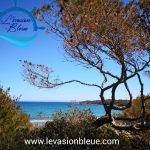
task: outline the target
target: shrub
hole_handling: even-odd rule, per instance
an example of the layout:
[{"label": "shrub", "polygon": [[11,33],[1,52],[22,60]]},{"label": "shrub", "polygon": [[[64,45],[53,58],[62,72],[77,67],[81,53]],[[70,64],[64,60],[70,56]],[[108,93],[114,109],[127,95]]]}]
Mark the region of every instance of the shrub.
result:
[{"label": "shrub", "polygon": [[[133,146],[135,146],[135,148],[150,148],[150,130],[145,131],[144,129],[143,131],[137,132],[131,132],[132,136],[133,134],[134,139],[134,143],[137,143]],[[141,104],[140,97],[137,97],[134,101],[133,99],[133,104],[131,108],[129,108],[122,113],[124,114],[121,114],[122,116],[135,118],[140,116],[141,112]],[[144,96],[146,100],[145,99],[145,104],[146,112],[145,119],[146,123],[148,121],[150,121],[150,95],[145,95],[147,96]]]},{"label": "shrub", "polygon": [[15,106],[14,103],[15,100],[17,100],[16,98],[12,98],[9,93],[10,88],[5,91],[1,86],[0,91],[0,149],[15,149],[19,147],[23,144],[22,143],[25,137],[26,137],[29,130],[30,125],[28,115],[23,112],[22,112],[20,108]]},{"label": "shrub", "polygon": [[[93,123],[95,119],[95,117],[91,111],[89,110],[84,110],[82,111],[77,108],[73,109],[71,109],[66,112],[68,113],[58,112],[53,116],[53,121],[50,121],[46,123],[44,127],[35,129],[31,131],[30,138],[33,139],[37,139],[37,138],[41,139],[45,139],[46,137],[50,139],[77,139],[81,138],[92,139],[92,140],[97,139],[101,140],[106,139],[119,139],[120,143],[119,145],[44,145],[38,146],[39,150],[40,148],[45,150],[57,148],[74,149],[81,149],[102,148],[109,148],[113,149],[120,148],[127,148],[125,147],[131,148],[133,144],[132,141],[132,137],[129,133],[117,131],[109,125],[104,125],[104,126],[100,128],[96,128]],[[34,146],[33,145],[33,150],[36,146],[38,145]]]},{"label": "shrub", "polygon": [[[133,104],[132,107],[131,107],[127,109],[123,112],[123,115],[127,117],[135,117],[135,118],[140,116],[141,112],[141,102],[140,97],[137,97],[137,98],[133,100]],[[149,95],[145,96],[146,101],[145,99],[146,116],[147,115],[150,113],[150,95]]]}]

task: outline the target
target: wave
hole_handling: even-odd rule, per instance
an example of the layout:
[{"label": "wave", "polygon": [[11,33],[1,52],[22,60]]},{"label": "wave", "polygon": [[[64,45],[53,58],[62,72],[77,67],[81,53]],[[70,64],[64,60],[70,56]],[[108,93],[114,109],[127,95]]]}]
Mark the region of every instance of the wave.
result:
[{"label": "wave", "polygon": [[40,119],[42,120],[35,119],[31,119],[30,122],[33,123],[46,123],[48,121],[52,121],[54,120],[46,119]]}]

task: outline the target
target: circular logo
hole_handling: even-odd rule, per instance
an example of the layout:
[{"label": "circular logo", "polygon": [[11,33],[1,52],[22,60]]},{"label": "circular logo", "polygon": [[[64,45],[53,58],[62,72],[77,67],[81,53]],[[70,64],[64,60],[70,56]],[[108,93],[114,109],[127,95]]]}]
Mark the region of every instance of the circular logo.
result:
[{"label": "circular logo", "polygon": [[0,13],[0,38],[9,42],[16,45],[21,46],[27,46],[31,44],[32,44],[32,40],[36,37],[38,29],[42,29],[43,31],[44,27],[38,27],[35,19],[32,15],[32,13],[25,9],[24,8],[16,7],[16,1],[14,1],[15,3],[15,7],[10,8]]}]

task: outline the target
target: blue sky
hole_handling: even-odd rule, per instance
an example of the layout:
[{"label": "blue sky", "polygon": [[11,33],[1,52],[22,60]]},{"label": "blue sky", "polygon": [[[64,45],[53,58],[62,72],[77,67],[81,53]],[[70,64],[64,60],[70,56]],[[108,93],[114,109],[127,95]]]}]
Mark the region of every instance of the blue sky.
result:
[{"label": "blue sky", "polygon": [[[19,60],[28,60],[34,63],[46,64],[45,65],[52,68],[55,72],[55,74],[59,76],[63,81],[73,79],[77,79],[85,82],[94,83],[99,83],[103,80],[101,76],[96,70],[83,68],[82,66],[77,64],[78,63],[67,62],[64,57],[62,42],[56,37],[48,34],[44,31],[37,31],[37,37],[33,41],[33,42],[30,46],[22,47],[14,45],[0,38],[0,84],[6,88],[9,87],[11,88],[11,94],[17,96],[22,95],[21,100],[34,101],[68,101],[72,100],[99,99],[99,91],[97,88],[87,87],[82,85],[76,84],[70,84],[54,89],[39,89],[29,84],[23,80],[22,73],[22,68]],[[48,3],[50,0],[18,0],[17,5],[31,11],[35,7],[37,7],[44,3]],[[8,8],[13,6],[13,0],[6,0],[5,1],[0,0],[0,12]],[[130,85],[132,89],[133,96],[136,97],[139,93],[139,87],[135,79],[130,81]],[[126,92],[124,92],[123,88],[119,86],[117,97],[123,99],[128,97]],[[149,79],[143,76],[143,80],[145,83],[145,93],[149,93]],[[113,65],[110,65],[110,69],[117,72],[117,68]],[[109,92],[105,94],[107,98],[110,98],[110,94]],[[37,22],[38,26],[41,24]]]}]

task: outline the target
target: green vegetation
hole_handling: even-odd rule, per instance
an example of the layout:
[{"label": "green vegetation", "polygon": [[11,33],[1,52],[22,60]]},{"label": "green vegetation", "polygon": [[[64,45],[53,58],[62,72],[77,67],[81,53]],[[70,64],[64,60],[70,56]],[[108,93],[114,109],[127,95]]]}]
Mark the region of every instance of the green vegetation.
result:
[{"label": "green vegetation", "polygon": [[[120,148],[126,148],[124,147],[132,148],[134,144],[133,141],[132,137],[130,133],[123,131],[125,132],[116,131],[115,129],[108,125],[104,125],[104,126],[100,128],[96,128],[93,123],[95,119],[95,117],[91,111],[90,110],[86,110],[80,111],[78,108],[72,109],[73,108],[69,109],[67,113],[59,112],[55,113],[53,117],[53,121],[49,122],[48,121],[44,127],[35,129],[31,131],[31,135],[33,135],[29,138],[34,139],[36,138],[45,139],[46,136],[50,139],[77,139],[81,138],[92,139],[101,139],[99,140],[108,139],[119,139],[121,144],[117,145],[67,145],[46,145],[39,146],[45,150],[58,148],[66,149],[67,148],[71,150],[72,149],[81,149],[102,148],[109,148],[113,149]],[[36,146],[34,147],[33,145],[33,149],[37,147]]]},{"label": "green vegetation", "polygon": [[0,89],[0,149],[15,149],[21,147],[19,146],[23,144],[23,139],[27,136],[29,129],[30,125],[28,115],[21,111],[19,107],[17,107],[14,105],[14,101],[18,99],[16,99],[11,97],[9,93],[9,89],[8,88],[5,92],[1,87]]},{"label": "green vegetation", "polygon": [[[101,139],[99,140],[108,139],[119,139],[121,144],[117,145],[66,145],[54,145],[40,146],[42,150],[42,148],[47,150],[51,148],[51,149],[58,148],[79,149],[104,148],[116,149],[125,148],[131,149],[136,148],[150,148],[149,142],[150,136],[150,135],[149,131],[131,132],[124,131],[120,131],[116,130],[113,128],[108,124],[105,125],[99,128],[96,128],[93,123],[95,119],[95,117],[91,111],[90,110],[86,110],[80,111],[80,110],[76,108],[74,109],[70,108],[67,113],[59,112],[55,113],[53,117],[53,121],[49,122],[47,122],[45,126],[41,128],[37,128],[33,130],[32,130],[30,135],[33,135],[29,138],[33,139],[37,137],[41,139],[45,139],[46,136],[50,139],[76,139],[80,138],[93,139]],[[133,103],[133,109],[139,107],[139,103],[135,102],[139,100],[135,100]],[[126,116],[127,112],[129,115],[130,111],[128,110],[122,114]],[[31,147],[34,149],[35,148],[36,150],[36,146]],[[146,137],[148,138],[144,138],[144,136]]]},{"label": "green vegetation", "polygon": [[[150,131],[145,131],[135,132],[119,131],[113,128],[108,124],[106,124],[98,128],[93,124],[96,118],[93,113],[89,110],[84,110],[82,111],[77,108],[70,107],[66,113],[62,112],[58,112],[53,115],[53,121],[47,122],[44,126],[40,127],[34,127],[29,123],[29,119],[27,115],[20,110],[20,108],[15,106],[13,99],[16,100],[16,99],[11,97],[9,93],[9,89],[5,91],[1,87],[0,92],[0,149],[13,149],[18,150],[16,149],[34,150],[39,149],[46,150],[59,148],[66,149],[81,149],[102,148],[106,148],[115,149],[126,148],[130,149],[135,148],[150,148],[149,142],[150,136]],[[46,137],[50,139],[77,139],[81,138],[92,139],[97,139],[101,140],[106,139],[119,139],[119,145],[87,145],[37,145],[39,144],[31,145],[25,145],[24,139],[45,139]],[[121,115],[128,117],[138,117],[140,109],[140,102],[138,97],[137,99],[133,101],[133,107],[126,110]],[[148,114],[150,110],[150,102],[147,95],[146,106],[146,114]]]},{"label": "green vegetation", "polygon": [[[134,100],[133,101],[133,106],[124,111],[124,116],[129,117],[134,117],[135,118],[140,116],[141,106],[141,102],[140,97],[138,97]],[[145,96],[145,104],[146,112],[146,116],[147,118],[150,113],[150,95],[146,95],[148,96]],[[150,118],[149,119],[150,121]]]},{"label": "green vegetation", "polygon": [[[138,138],[138,140],[135,140],[135,141],[137,148],[143,148],[143,146],[147,146],[147,148],[150,148],[150,130],[143,130],[138,132],[131,132],[132,136],[136,138],[134,139]],[[138,118],[140,117],[141,107],[141,102],[140,97],[137,97],[133,102],[133,104],[131,108],[129,108],[123,112],[122,116],[124,117],[133,118]],[[146,95],[148,96],[145,96],[145,104],[146,112],[144,120],[150,124],[150,95]]]}]

